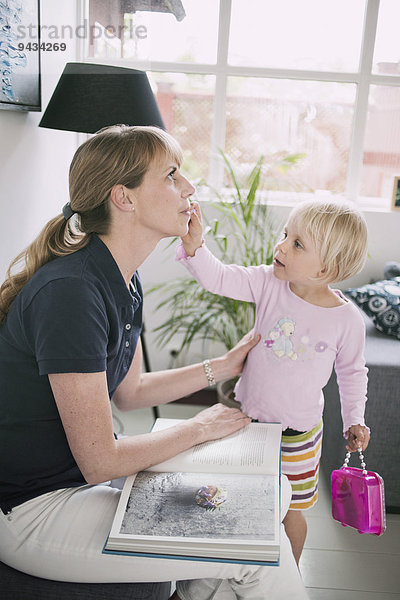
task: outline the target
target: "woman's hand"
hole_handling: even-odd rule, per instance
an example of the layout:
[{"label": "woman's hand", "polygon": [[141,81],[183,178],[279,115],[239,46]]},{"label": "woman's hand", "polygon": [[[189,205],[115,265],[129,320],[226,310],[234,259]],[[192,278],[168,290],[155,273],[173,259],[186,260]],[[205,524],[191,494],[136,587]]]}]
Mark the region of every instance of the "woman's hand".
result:
[{"label": "woman's hand", "polygon": [[222,438],[237,431],[251,422],[251,419],[239,410],[234,408],[230,408],[222,404],[217,403],[199,413],[189,421],[196,424],[196,439],[195,444]]},{"label": "woman's hand", "polygon": [[188,256],[194,256],[196,250],[202,245],[203,241],[203,232],[202,217],[199,205],[197,202],[191,202],[190,208],[191,212],[191,217],[188,226],[188,233],[184,236],[181,237],[182,243],[185,251]]},{"label": "woman's hand", "polygon": [[247,357],[248,352],[257,345],[261,338],[261,334],[254,334],[254,330],[251,330],[223,357],[227,363],[227,366],[231,374],[227,377],[233,377],[239,375],[242,371],[244,363]]},{"label": "woman's hand", "polygon": [[357,451],[360,444],[363,451],[367,448],[370,438],[370,434],[368,430],[365,426],[358,425],[354,425],[349,428],[347,432],[347,439],[348,443],[346,447],[349,452],[353,452]]}]

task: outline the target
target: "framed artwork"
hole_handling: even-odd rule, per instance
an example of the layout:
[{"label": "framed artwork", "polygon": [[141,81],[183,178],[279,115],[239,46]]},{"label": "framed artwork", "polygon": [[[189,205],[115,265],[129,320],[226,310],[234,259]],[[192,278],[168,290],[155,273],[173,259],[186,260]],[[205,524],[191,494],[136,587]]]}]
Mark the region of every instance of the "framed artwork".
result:
[{"label": "framed artwork", "polygon": [[391,206],[392,210],[400,210],[400,176],[396,176],[394,179],[393,189],[392,200],[392,204]]},{"label": "framed artwork", "polygon": [[41,111],[40,55],[40,9],[39,0],[7,0],[7,2],[0,2],[0,109],[23,111]]}]

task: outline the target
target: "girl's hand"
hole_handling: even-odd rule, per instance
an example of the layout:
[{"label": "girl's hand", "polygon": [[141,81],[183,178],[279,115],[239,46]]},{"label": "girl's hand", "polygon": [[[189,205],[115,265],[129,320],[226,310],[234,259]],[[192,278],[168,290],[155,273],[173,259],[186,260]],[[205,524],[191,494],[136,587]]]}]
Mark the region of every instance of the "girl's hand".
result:
[{"label": "girl's hand", "polygon": [[367,448],[370,438],[370,434],[368,430],[365,426],[358,425],[354,425],[349,428],[347,432],[347,439],[348,443],[346,447],[349,452],[353,452],[357,451],[360,444],[363,451]]},{"label": "girl's hand", "polygon": [[193,201],[190,206],[191,213],[191,217],[188,226],[188,233],[184,236],[181,237],[182,243],[185,251],[188,256],[194,256],[196,250],[202,245],[203,241],[203,234],[202,217],[199,205],[198,203]]}]

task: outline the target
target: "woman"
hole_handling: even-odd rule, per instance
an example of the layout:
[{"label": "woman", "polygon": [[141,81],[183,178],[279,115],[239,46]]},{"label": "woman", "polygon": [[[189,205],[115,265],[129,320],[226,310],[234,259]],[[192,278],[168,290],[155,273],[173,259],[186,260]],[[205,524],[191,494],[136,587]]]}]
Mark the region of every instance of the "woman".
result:
[{"label": "woman", "polygon": [[88,582],[121,582],[178,580],[175,598],[199,600],[208,598],[221,579],[227,579],[237,598],[264,598],[269,589],[274,589],[273,599],[292,593],[296,599],[307,598],[286,541],[283,537],[281,569],[276,568],[102,555],[102,551],[121,491],[103,482],[141,471],[197,444],[231,434],[250,422],[242,412],[217,404],[169,430],[117,439],[113,436],[110,397],[122,411],[169,402],[203,388],[210,379],[219,380],[239,373],[247,353],[260,339],[248,336],[224,356],[211,360],[207,369],[200,364],[162,372],[141,374],[142,352],[139,337],[142,324],[142,290],[137,270],[162,238],[185,235],[188,230],[190,197],[195,189],[180,172],[181,151],[175,139],[157,128],[114,126],[101,131],[78,148],[70,167],[70,201],[61,214],[49,222],[35,241],[10,266],[24,258],[24,269],[15,275],[9,274],[0,291],[0,404],[1,408],[0,461],[0,559],[13,567],[34,575],[58,580]]}]

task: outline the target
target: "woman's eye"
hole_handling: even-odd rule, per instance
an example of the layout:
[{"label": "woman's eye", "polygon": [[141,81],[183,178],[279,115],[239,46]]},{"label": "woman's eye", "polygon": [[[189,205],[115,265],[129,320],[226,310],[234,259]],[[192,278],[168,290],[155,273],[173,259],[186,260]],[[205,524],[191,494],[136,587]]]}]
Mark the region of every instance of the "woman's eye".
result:
[{"label": "woman's eye", "polygon": [[303,248],[302,247],[301,243],[297,240],[295,242],[295,247],[299,249]]}]

